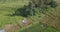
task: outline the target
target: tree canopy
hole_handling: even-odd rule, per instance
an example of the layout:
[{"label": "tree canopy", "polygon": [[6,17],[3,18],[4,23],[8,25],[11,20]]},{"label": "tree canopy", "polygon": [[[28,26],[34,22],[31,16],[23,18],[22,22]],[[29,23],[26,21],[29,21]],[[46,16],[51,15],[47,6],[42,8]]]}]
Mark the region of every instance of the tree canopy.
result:
[{"label": "tree canopy", "polygon": [[19,12],[19,14],[26,17],[29,16],[39,15],[40,13],[44,13],[48,10],[47,9],[49,10],[50,6],[51,8],[55,8],[57,5],[55,1],[53,0],[30,0],[28,5],[26,6],[25,6],[19,10],[18,8]]}]

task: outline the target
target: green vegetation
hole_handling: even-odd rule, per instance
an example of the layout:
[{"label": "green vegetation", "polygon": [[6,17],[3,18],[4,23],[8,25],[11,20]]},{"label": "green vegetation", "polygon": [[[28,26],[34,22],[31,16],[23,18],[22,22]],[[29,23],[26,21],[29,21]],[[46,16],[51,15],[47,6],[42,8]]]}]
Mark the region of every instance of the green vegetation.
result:
[{"label": "green vegetation", "polygon": [[[26,2],[25,0],[23,3],[20,0],[19,1],[13,2],[12,0],[11,3],[8,3],[8,0],[7,3],[4,3],[2,2],[2,4],[0,4],[0,27],[4,26],[4,25],[6,25],[6,24],[12,24],[12,23],[16,23],[15,21],[19,21],[24,18],[22,16],[10,16],[10,14],[12,14],[15,13],[16,9],[28,4],[28,1]],[[2,0],[3,1],[3,0]]]},{"label": "green vegetation", "polygon": [[48,26],[42,23],[39,23],[35,24],[32,26],[26,29],[24,29],[21,31],[19,32],[60,32],[60,31],[50,26]]},{"label": "green vegetation", "polygon": [[27,17],[32,16],[36,15],[34,16],[39,15],[41,14],[39,13],[47,13],[45,12],[49,11],[50,8],[55,7],[57,6],[56,2],[52,0],[47,1],[49,0],[32,0],[30,1],[29,1],[28,5],[26,5],[22,8],[17,9],[16,14]]},{"label": "green vegetation", "polygon": [[[41,0],[41,1],[43,1],[43,3],[40,3],[40,0],[38,0],[38,1],[37,0],[35,1],[36,2],[32,1],[32,3],[29,0],[0,0],[0,28],[3,28],[4,26],[8,24],[18,24],[20,22],[20,20],[24,19],[24,18],[29,18],[29,19],[32,19],[32,24],[31,25],[27,25],[26,27],[25,26],[24,27],[22,27],[20,29],[17,30],[15,30],[16,32],[60,32],[59,30],[49,25],[45,25],[45,23],[40,23],[38,22],[40,18],[43,18],[45,15],[46,12],[48,13],[48,12],[51,12],[52,9],[54,10],[53,8],[56,8],[57,5],[55,1],[53,1],[52,2],[50,0],[48,1],[48,0],[45,0],[45,1]],[[57,11],[58,15],[60,14]],[[46,3],[46,1],[48,2]],[[58,1],[58,0],[55,0]],[[56,13],[56,12],[53,12]],[[52,17],[53,18],[54,16]],[[58,22],[58,21],[56,20]],[[36,1],[37,1],[37,2]],[[34,3],[33,2],[34,2]],[[60,2],[59,3],[60,3]],[[45,4],[44,3],[45,3]],[[50,15],[49,15],[50,16]],[[47,19],[48,19],[48,18]],[[43,21],[42,22],[43,22]]]}]

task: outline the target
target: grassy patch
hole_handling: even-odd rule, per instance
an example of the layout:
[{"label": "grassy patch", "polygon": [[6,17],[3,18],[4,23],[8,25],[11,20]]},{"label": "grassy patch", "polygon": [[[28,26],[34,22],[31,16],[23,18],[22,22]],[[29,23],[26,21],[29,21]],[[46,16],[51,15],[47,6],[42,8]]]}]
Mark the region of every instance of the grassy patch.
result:
[{"label": "grassy patch", "polygon": [[[20,20],[24,18],[20,16],[9,16],[8,14],[16,13],[15,12],[17,8],[19,8],[23,7],[23,6],[28,4],[28,0],[27,2],[25,1],[21,2],[20,0],[15,2],[12,0],[11,2],[7,1],[6,3],[1,2],[3,3],[0,3],[0,28],[7,24],[13,24],[20,21]],[[9,3],[8,4],[8,2],[9,2]]]}]

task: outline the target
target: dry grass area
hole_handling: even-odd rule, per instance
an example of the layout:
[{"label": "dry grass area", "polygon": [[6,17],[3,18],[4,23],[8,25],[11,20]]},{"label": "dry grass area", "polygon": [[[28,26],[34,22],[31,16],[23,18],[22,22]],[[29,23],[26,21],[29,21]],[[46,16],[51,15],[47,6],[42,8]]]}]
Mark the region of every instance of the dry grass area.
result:
[{"label": "dry grass area", "polygon": [[6,31],[4,32],[14,32],[18,29],[21,28],[16,24],[7,24],[9,25],[5,25],[3,29]]}]

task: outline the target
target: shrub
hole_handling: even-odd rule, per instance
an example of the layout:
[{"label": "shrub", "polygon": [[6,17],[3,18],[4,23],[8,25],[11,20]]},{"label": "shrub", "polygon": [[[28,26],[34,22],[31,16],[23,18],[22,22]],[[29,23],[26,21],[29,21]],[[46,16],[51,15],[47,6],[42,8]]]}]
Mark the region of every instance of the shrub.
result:
[{"label": "shrub", "polygon": [[52,8],[54,8],[58,5],[57,4],[56,2],[52,0],[50,4]]}]

